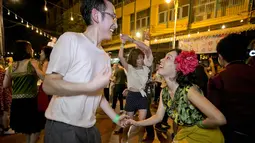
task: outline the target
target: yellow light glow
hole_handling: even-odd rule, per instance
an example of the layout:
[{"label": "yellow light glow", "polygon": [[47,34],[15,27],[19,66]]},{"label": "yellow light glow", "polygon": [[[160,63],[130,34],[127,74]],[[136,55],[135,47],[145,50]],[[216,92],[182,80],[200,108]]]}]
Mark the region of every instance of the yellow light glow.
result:
[{"label": "yellow light glow", "polygon": [[141,36],[140,32],[136,32],[136,37],[138,38],[142,37]]},{"label": "yellow light glow", "polygon": [[48,11],[48,9],[45,5],[44,7],[44,10],[47,11]]},{"label": "yellow light glow", "polygon": [[172,1],[170,0],[165,0],[166,3],[170,3]]}]

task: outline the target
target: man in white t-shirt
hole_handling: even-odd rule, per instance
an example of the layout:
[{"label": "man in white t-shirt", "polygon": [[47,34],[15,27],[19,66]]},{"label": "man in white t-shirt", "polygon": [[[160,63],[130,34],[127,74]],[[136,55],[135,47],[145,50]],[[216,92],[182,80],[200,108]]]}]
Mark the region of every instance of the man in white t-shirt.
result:
[{"label": "man in white t-shirt", "polygon": [[127,116],[124,115],[120,116],[116,114],[102,94],[103,90],[109,83],[111,74],[110,59],[101,46],[102,40],[110,40],[113,32],[117,27],[115,9],[112,3],[107,0],[82,0],[80,9],[87,26],[86,32],[82,33],[67,32],[62,35],[57,42],[51,54],[43,86],[44,91],[49,95],[53,95],[51,101],[45,114],[47,120],[45,128],[45,143],[100,143],[101,139],[99,131],[95,126],[96,120],[96,111],[99,105],[107,115],[117,124],[123,127]]}]

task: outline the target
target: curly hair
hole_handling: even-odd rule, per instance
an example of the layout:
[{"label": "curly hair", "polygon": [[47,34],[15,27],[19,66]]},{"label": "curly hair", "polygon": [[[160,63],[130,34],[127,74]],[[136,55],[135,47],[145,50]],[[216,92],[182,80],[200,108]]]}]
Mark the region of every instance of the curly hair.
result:
[{"label": "curly hair", "polygon": [[127,63],[133,66],[133,67],[137,67],[137,60],[139,55],[143,55],[144,58],[144,53],[139,49],[132,49],[129,54],[127,62],[129,62]]},{"label": "curly hair", "polygon": [[[178,71],[176,77],[176,82],[180,85],[178,86],[183,87],[195,84],[195,85],[199,86],[199,87],[206,95],[207,85],[208,79],[203,67],[204,66],[198,65],[195,70],[195,71],[186,75],[185,76],[182,72]],[[183,51],[180,49],[173,49],[171,50],[170,51],[170,52],[175,51],[178,55]]]}]

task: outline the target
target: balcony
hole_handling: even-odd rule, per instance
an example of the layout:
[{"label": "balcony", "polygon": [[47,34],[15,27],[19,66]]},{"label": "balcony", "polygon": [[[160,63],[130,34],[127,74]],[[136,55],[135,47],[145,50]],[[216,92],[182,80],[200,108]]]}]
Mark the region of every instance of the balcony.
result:
[{"label": "balcony", "polygon": [[219,0],[218,4],[216,0],[201,0],[199,4],[199,2],[194,2],[193,13],[192,17],[193,21],[194,22],[198,22],[210,19],[223,17],[227,17],[237,15],[241,15],[246,12],[247,14],[248,10],[249,0]]}]

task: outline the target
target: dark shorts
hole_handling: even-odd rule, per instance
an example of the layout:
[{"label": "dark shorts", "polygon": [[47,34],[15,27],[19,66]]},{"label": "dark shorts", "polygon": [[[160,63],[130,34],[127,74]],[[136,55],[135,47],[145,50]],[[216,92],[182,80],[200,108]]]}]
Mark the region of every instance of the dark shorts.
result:
[{"label": "dark shorts", "polygon": [[125,111],[130,112],[134,112],[141,109],[147,109],[148,107],[148,101],[147,97],[143,97],[140,92],[136,92],[128,91],[128,93],[126,99]]},{"label": "dark shorts", "polygon": [[74,126],[60,122],[49,120],[46,121],[45,131],[45,135],[44,142],[47,143],[101,143],[101,138],[99,130],[94,126],[90,128],[85,128]]}]

